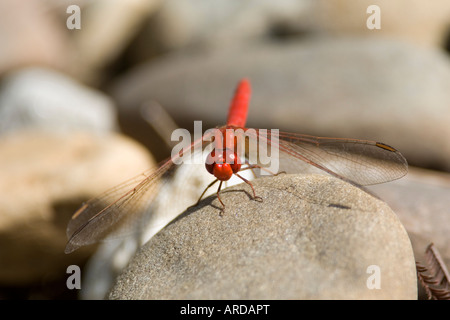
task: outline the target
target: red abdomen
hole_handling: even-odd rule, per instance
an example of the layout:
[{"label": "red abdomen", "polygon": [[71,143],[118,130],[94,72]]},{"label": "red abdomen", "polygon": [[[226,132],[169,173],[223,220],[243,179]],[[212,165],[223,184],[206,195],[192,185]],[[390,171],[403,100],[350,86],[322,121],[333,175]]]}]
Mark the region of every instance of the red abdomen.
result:
[{"label": "red abdomen", "polygon": [[229,109],[228,117],[226,125],[228,126],[241,127],[245,127],[246,119],[247,119],[248,109],[251,92],[250,82],[245,78],[240,81],[237,87]]}]

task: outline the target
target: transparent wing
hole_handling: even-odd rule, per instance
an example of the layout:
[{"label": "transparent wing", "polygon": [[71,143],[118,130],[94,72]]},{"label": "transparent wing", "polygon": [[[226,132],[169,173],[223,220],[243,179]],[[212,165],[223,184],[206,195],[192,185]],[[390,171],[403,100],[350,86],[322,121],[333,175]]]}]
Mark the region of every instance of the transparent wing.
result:
[{"label": "transparent wing", "polygon": [[[250,140],[259,137],[259,152],[269,153],[275,161],[278,157],[279,165],[278,171],[284,171],[288,173],[298,173],[325,172],[346,181],[363,186],[382,183],[401,178],[407,173],[408,167],[406,159],[394,148],[383,143],[366,140],[332,138],[318,137],[301,134],[279,132],[278,139],[270,135],[270,131],[265,136],[261,129],[255,129],[257,133],[251,135]],[[278,156],[274,148],[278,148]]]},{"label": "transparent wing", "polygon": [[[69,223],[67,229],[67,235],[69,240],[66,246],[65,252],[70,253],[82,246],[94,243],[107,238],[130,233],[135,229],[142,216],[151,205],[158,193],[162,185],[161,178],[167,175],[171,175],[178,166],[173,163],[188,151],[195,157],[202,154],[203,150],[209,143],[202,140],[208,138],[204,136],[181,151],[178,155],[167,160],[157,169],[151,169],[107,191],[101,195],[84,203],[75,213]],[[200,144],[201,148],[197,148]]]},{"label": "transparent wing", "polygon": [[167,171],[174,166],[170,159],[166,164],[155,171],[150,170],[113,188],[96,198],[90,200],[82,205],[73,216],[68,225],[67,230],[67,235],[69,239],[65,252],[69,253],[77,249],[82,246],[94,243],[118,232],[126,233],[126,228],[131,228],[131,220],[139,219],[138,215],[142,214],[146,206],[152,202],[159,188],[159,178]]}]

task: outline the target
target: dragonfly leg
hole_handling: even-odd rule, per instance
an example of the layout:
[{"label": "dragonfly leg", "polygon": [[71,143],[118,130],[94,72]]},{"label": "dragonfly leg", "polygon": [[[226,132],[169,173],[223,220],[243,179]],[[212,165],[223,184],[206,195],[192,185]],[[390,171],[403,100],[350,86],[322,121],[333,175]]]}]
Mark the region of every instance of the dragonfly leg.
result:
[{"label": "dragonfly leg", "polygon": [[254,178],[257,178],[257,176],[254,170],[252,170],[256,167],[260,167],[258,166],[254,166],[250,165],[246,160],[246,163],[245,163],[248,167],[243,168],[239,171],[250,170],[251,170],[251,171],[253,174]]},{"label": "dragonfly leg", "polygon": [[220,197],[220,192],[223,181],[220,181],[219,186],[217,192],[217,197],[220,203],[222,204],[223,208],[222,207],[220,214],[218,215],[222,216],[224,212],[225,208],[225,204],[222,201]]},{"label": "dragonfly leg", "polygon": [[188,208],[191,208],[197,206],[200,202],[208,189],[212,186],[218,181],[220,180],[216,179],[208,185],[203,192],[196,203],[193,205]]},{"label": "dragonfly leg", "polygon": [[256,179],[256,175],[253,169],[258,168],[261,170],[265,171],[274,176],[276,176],[280,174],[286,174],[286,171],[281,171],[277,173],[275,173],[269,170],[268,169],[258,165],[251,165],[247,163],[245,163],[249,166],[240,170],[240,171],[249,170],[251,170],[255,177]]},{"label": "dragonfly leg", "polygon": [[253,184],[248,180],[236,173],[234,174],[237,176],[250,186],[252,190],[253,194],[253,199],[258,201],[262,201],[262,198],[258,196],[256,196],[256,194]]}]

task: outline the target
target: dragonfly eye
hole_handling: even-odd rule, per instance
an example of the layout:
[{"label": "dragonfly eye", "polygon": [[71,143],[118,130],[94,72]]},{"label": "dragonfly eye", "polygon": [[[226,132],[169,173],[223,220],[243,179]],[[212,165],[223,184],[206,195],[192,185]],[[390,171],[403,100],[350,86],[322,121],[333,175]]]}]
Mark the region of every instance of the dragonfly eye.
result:
[{"label": "dragonfly eye", "polygon": [[214,169],[215,163],[205,163],[205,167],[210,174],[214,174]]},{"label": "dragonfly eye", "polygon": [[220,164],[220,157],[216,156],[215,150],[214,150],[210,153],[209,153],[206,159],[205,163],[205,167],[209,173],[214,175],[214,168],[216,164],[217,163],[219,162]]},{"label": "dragonfly eye", "polygon": [[227,149],[224,149],[216,153],[214,149],[208,156],[206,160],[205,166],[208,172],[214,175],[218,180],[225,181],[230,179],[233,173],[239,172],[241,168],[239,158],[236,153],[231,151]]},{"label": "dragonfly eye", "polygon": [[240,171],[241,167],[241,165],[240,160],[236,153],[233,153],[228,155],[226,163],[228,163],[230,166],[234,174]]},{"label": "dragonfly eye", "polygon": [[226,181],[230,179],[233,174],[233,171],[230,164],[226,163],[221,164],[217,163],[214,166],[213,171],[213,175],[218,179],[222,181]]}]

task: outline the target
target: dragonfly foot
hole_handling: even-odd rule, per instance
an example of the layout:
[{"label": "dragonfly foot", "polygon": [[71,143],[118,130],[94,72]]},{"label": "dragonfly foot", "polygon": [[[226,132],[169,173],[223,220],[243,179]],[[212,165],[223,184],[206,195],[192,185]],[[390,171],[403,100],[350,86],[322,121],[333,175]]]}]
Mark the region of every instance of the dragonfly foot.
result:
[{"label": "dragonfly foot", "polygon": [[258,196],[254,196],[253,199],[254,200],[258,202],[263,202],[263,201],[262,197]]}]

